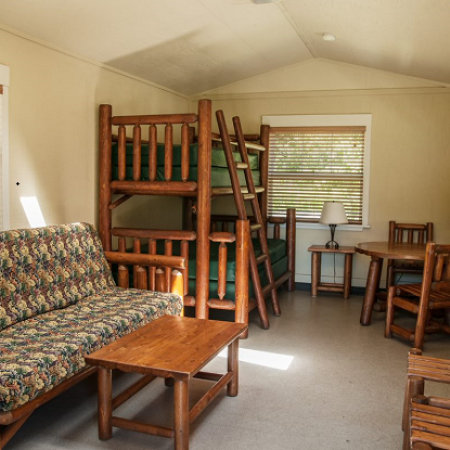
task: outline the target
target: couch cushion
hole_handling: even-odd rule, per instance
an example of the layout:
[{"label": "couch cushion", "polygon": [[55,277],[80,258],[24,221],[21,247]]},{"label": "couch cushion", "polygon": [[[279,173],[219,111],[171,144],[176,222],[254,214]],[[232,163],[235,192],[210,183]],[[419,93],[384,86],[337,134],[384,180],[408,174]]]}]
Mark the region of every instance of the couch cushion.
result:
[{"label": "couch cushion", "polygon": [[166,314],[179,315],[181,310],[181,299],[178,295],[122,288],[106,288],[101,296],[97,294],[83,299],[76,304],[66,308],[52,311],[16,324],[0,332],[0,410],[9,411],[44,393],[79,371],[86,365],[84,356],[149,322]]},{"label": "couch cushion", "polygon": [[79,223],[35,228],[0,232],[0,330],[13,324],[42,313],[70,305],[82,298],[101,292],[105,287],[114,286],[114,281],[104,255],[98,234],[90,224]]}]

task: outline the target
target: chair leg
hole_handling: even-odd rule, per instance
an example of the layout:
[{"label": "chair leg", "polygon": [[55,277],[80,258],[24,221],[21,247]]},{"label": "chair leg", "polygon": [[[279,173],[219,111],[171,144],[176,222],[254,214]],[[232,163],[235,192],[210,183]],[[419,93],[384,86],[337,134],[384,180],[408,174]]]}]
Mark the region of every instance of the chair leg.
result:
[{"label": "chair leg", "polygon": [[424,380],[422,377],[414,376],[408,376],[406,382],[404,401],[403,407],[402,428],[404,432],[409,424],[409,416],[410,406],[411,400],[414,395],[424,395]]},{"label": "chair leg", "polygon": [[418,312],[416,326],[414,336],[414,347],[416,348],[423,349],[424,339],[427,324],[430,316],[430,312],[428,309],[421,306]]},{"label": "chair leg", "polygon": [[386,290],[389,291],[390,286],[393,286],[395,283],[395,277],[394,270],[392,266],[393,265],[388,265],[387,270],[386,286]]},{"label": "chair leg", "polygon": [[407,383],[405,393],[403,412],[402,428],[404,433],[403,438],[403,450],[410,450],[410,437],[411,431],[410,427],[411,423],[410,419],[411,415],[411,405],[412,397],[418,395],[424,395],[424,378],[416,376],[411,376],[407,378]]},{"label": "chair leg", "polygon": [[393,303],[393,299],[395,294],[395,287],[390,287],[388,290],[388,294],[386,306],[386,316],[385,337],[387,338],[391,338],[392,336],[391,327],[394,321],[395,307]]}]

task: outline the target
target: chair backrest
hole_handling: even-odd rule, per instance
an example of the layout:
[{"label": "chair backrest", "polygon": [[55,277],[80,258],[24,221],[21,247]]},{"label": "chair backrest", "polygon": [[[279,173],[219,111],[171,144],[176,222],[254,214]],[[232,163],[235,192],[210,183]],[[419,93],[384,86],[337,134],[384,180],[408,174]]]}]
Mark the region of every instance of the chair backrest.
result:
[{"label": "chair backrest", "polygon": [[417,243],[423,244],[433,240],[433,223],[429,222],[425,224],[420,224],[398,223],[394,221],[389,221],[389,242],[404,243],[410,243],[408,244]]},{"label": "chair backrest", "polygon": [[422,298],[429,295],[429,291],[450,293],[450,245],[440,245],[433,242],[428,242],[426,248],[425,262],[423,275],[422,290]]}]

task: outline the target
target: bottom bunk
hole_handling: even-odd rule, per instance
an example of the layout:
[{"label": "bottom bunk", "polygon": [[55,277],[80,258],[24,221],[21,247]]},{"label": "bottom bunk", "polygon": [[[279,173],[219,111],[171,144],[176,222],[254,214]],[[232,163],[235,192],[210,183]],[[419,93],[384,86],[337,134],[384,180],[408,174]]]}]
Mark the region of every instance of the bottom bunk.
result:
[{"label": "bottom bunk", "polygon": [[[245,243],[246,249],[245,270],[237,268],[243,265],[236,249],[242,249],[242,242],[237,239],[234,233],[226,231],[217,231],[210,234],[209,276],[209,292],[208,307],[212,309],[235,310],[235,322],[248,323],[248,312],[257,307],[252,283],[249,279],[248,268],[248,250],[249,242]],[[119,239],[119,250],[123,251],[131,243],[125,239],[132,239],[133,253],[176,255],[188,258],[189,262],[184,274],[185,286],[184,285],[185,306],[196,306],[195,298],[197,286],[196,268],[197,256],[195,241],[195,233],[187,231],[143,230],[114,228],[111,233]],[[273,223],[274,238],[268,240],[269,251],[276,288],[285,283],[289,291],[294,290],[295,282],[295,210],[289,210],[287,219],[276,219],[267,221]],[[262,285],[268,284],[262,262],[258,267]],[[256,258],[261,254],[259,239],[252,239]],[[280,238],[280,225],[286,222],[286,240]],[[237,306],[236,297],[247,304]],[[221,229],[229,229],[226,225]],[[244,296],[242,292],[243,288],[246,292]],[[222,216],[221,222],[225,223]],[[240,294],[236,293],[240,289]]]},{"label": "bottom bunk", "polygon": [[[288,258],[286,252],[286,241],[281,239],[268,239],[269,253],[275,280],[279,281],[278,285],[282,284],[290,274],[288,271]],[[226,285],[226,289],[224,299],[233,300],[235,295],[236,269],[236,246],[234,242],[227,246]],[[219,285],[219,243],[212,242],[210,249],[210,261],[209,292],[210,298],[217,297]],[[189,272],[188,276],[189,282],[189,290],[188,295],[195,296],[196,280],[196,250],[194,246],[190,249],[189,258]],[[259,271],[262,285],[268,284],[262,263],[260,264]],[[254,249],[257,258],[261,253],[258,239],[252,238]],[[251,280],[249,286],[249,296],[253,298],[254,292]]]}]

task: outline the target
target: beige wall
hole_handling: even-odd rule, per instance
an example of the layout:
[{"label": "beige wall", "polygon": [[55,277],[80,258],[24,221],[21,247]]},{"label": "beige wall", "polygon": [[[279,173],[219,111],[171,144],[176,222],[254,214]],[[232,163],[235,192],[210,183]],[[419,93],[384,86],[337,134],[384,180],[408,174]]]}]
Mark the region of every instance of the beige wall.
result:
[{"label": "beige wall", "polygon": [[[450,184],[447,179],[450,160],[450,94],[433,83],[374,71],[369,69],[336,65],[325,61],[318,61],[306,68],[301,65],[271,73],[254,83],[250,80],[209,93],[205,97],[213,98],[214,109],[223,109],[227,117],[240,115],[246,132],[258,132],[262,115],[291,114],[344,114],[371,113],[373,117],[369,224],[372,228],[359,232],[337,231],[337,238],[342,245],[386,239],[388,220],[419,222],[435,221],[437,241],[450,243]],[[95,222],[97,217],[97,168],[98,151],[97,112],[99,103],[112,103],[116,114],[184,112],[189,108],[195,111],[195,101],[189,103],[184,97],[0,30],[0,63],[11,67],[10,110],[10,161],[11,227],[27,227],[28,223],[20,202],[20,196],[36,196],[47,223],[81,221]],[[175,198],[158,199],[154,197],[133,199],[118,210],[118,220],[123,224],[159,227],[175,227],[179,224],[180,200]],[[296,281],[310,281],[309,255],[306,250],[310,244],[324,242],[328,236],[328,231],[298,229]],[[358,255],[355,262],[354,285],[364,285],[369,258]],[[332,272],[332,261],[324,261],[324,274],[330,276]],[[336,77],[329,77],[332,70]]]},{"label": "beige wall", "polygon": [[325,59],[317,58],[284,67],[253,78],[245,79],[238,82],[209,91],[207,93],[220,94],[236,94],[254,92],[261,93],[303,91],[334,91],[370,89],[382,89],[434,87],[442,86],[442,83],[407,76]]},{"label": "beige wall", "polygon": [[[373,115],[369,220],[370,228],[360,232],[336,231],[336,238],[341,245],[351,245],[365,241],[386,240],[388,221],[393,220],[404,222],[422,222],[431,221],[435,223],[435,237],[440,242],[450,243],[450,187],[448,172],[450,164],[450,90],[435,88],[411,88],[412,80],[406,80],[410,85],[402,89],[369,89],[359,90],[362,82],[358,82],[358,69],[354,69],[355,89],[319,91],[307,90],[308,86],[304,78],[299,75],[301,90],[295,92],[274,92],[252,93],[251,79],[235,87],[237,91],[242,91],[244,84],[248,92],[211,92],[204,95],[213,100],[213,110],[223,109],[227,118],[240,115],[245,133],[258,132],[262,115],[310,114],[369,114]],[[308,245],[325,243],[329,236],[329,230],[297,229],[297,267],[296,280],[300,282],[310,282],[310,255],[307,251]],[[354,285],[364,286],[370,258],[356,254],[353,275]],[[324,256],[323,273],[328,282],[333,280],[333,258]],[[342,260],[337,256],[337,275],[342,274]],[[278,85],[282,91],[284,86],[281,76]],[[273,86],[275,81],[269,78],[267,86]],[[316,74],[316,80],[321,77],[320,70]],[[257,89],[262,89],[261,84],[257,84]],[[292,76],[289,80],[291,88]]]},{"label": "beige wall", "polygon": [[[11,74],[10,95],[10,198],[11,228],[25,227],[29,226],[20,201],[21,196],[37,196],[46,224],[80,221],[97,222],[98,177],[98,104],[111,103],[115,114],[147,114],[185,112],[190,108],[187,99],[181,96],[47,47],[0,29],[0,63],[10,67]],[[150,199],[133,199],[117,210],[123,224],[126,209],[136,227],[151,222],[152,226],[158,227],[167,222],[178,220],[179,208],[171,208],[172,202],[179,203],[179,199],[173,199],[161,209],[161,201],[154,197]],[[140,217],[130,214],[130,210],[137,210]]]}]

